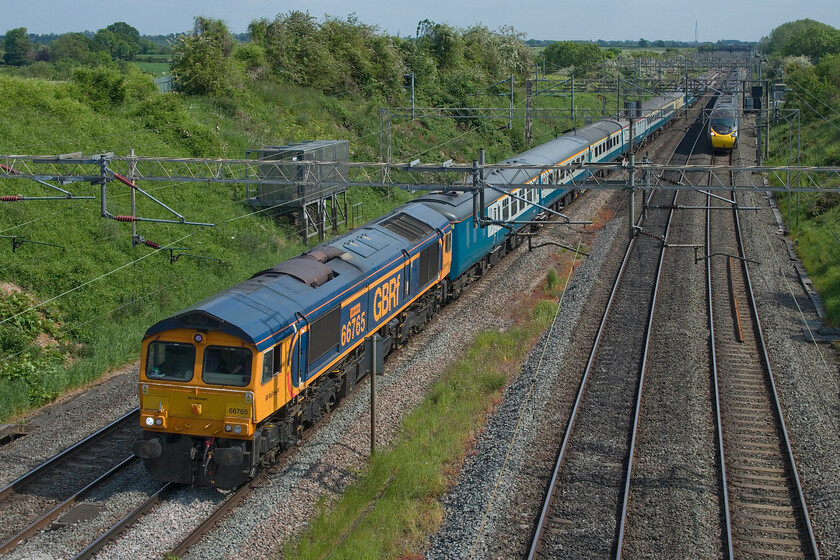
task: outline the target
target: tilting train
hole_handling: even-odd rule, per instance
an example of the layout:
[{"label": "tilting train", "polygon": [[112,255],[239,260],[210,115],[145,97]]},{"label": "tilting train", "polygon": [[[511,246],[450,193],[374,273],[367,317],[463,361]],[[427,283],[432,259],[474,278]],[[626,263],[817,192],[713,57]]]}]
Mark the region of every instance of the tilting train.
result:
[{"label": "tilting train", "polygon": [[[546,169],[498,169],[485,179],[500,190],[486,190],[485,213],[496,225],[473,227],[473,196],[468,193],[441,193],[425,195],[331,241],[277,265],[153,325],[145,334],[142,349],[139,391],[143,436],[133,447],[155,479],[232,489],[252,477],[259,467],[296,442],[304,428],[317,422],[330,408],[352,391],[363,374],[364,340],[376,332],[384,338],[385,353],[397,349],[441,308],[521,241],[516,232],[525,225],[504,223],[537,220],[544,212],[537,205],[558,209],[576,195],[575,184],[592,173],[579,164],[614,160],[629,150],[631,126],[624,117],[601,120],[502,162],[550,167]],[[647,101],[633,120],[633,143],[637,144],[668,123],[685,103],[688,96],[676,91]],[[545,185],[541,188],[506,187],[514,184]]]},{"label": "tilting train", "polygon": [[730,151],[737,145],[738,137],[738,104],[734,95],[722,95],[719,96],[711,113],[710,112],[708,128],[710,141],[713,151]]}]

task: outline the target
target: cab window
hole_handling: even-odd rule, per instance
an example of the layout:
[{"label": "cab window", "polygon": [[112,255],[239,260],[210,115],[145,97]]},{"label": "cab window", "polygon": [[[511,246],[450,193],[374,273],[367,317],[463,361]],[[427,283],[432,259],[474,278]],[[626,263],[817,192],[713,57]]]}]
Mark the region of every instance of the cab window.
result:
[{"label": "cab window", "polygon": [[195,348],[192,344],[171,342],[154,341],[149,344],[147,353],[146,374],[147,378],[155,380],[178,381],[183,382],[190,381],[193,377],[193,368],[195,361]]},{"label": "cab window", "polygon": [[249,384],[251,375],[252,355],[249,349],[233,347],[209,346],[204,353],[202,380],[207,384],[235,386],[245,386]]},{"label": "cab window", "polygon": [[[263,357],[263,365],[261,382],[264,384],[274,378],[281,370],[281,363],[284,352],[281,348],[281,344],[276,346],[266,351]],[[286,352],[288,351],[288,344],[285,344]]]},{"label": "cab window", "polygon": [[261,381],[263,384],[273,378],[275,372],[274,363],[274,357],[275,351],[273,348],[266,351],[263,356],[263,364]]}]

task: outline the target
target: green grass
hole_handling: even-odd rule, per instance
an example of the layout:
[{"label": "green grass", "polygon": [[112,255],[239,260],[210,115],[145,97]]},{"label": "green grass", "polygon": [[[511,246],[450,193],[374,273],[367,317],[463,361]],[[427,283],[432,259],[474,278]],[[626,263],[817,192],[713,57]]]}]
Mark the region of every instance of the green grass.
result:
[{"label": "green grass", "polygon": [[[797,251],[815,287],[820,294],[827,314],[827,321],[834,326],[840,324],[840,195],[829,193],[800,193],[798,197],[781,193],[776,196],[782,215],[787,223],[791,238],[797,241]],[[836,166],[840,160],[840,134],[836,127],[840,125],[840,118],[834,118],[833,125],[825,121],[806,123],[802,125],[802,156],[801,165],[812,166]],[[788,165],[788,127],[784,123],[773,127],[771,134],[771,158],[766,162],[770,165]],[[840,179],[825,176],[821,187],[840,188]],[[795,129],[792,142],[794,158],[796,149]],[[772,179],[775,184],[780,182]]]},{"label": "green grass", "polygon": [[138,61],[133,64],[141,69],[150,73],[157,77],[168,74],[170,70],[170,66],[169,62],[150,62]]},{"label": "green grass", "polygon": [[391,447],[376,453],[368,466],[333,505],[321,504],[319,516],[296,540],[285,547],[282,553],[286,559],[419,558],[429,534],[440,524],[443,514],[439,499],[445,491],[452,475],[459,470],[473,438],[482,427],[486,414],[497,400],[510,375],[517,371],[527,351],[539,335],[551,322],[556,312],[556,303],[541,299],[531,311],[528,321],[505,332],[494,330],[480,333],[463,356],[447,369],[422,403],[403,420],[398,441]]},{"label": "green grass", "polygon": [[[140,186],[190,220],[218,224],[211,228],[142,223],[137,226],[138,234],[156,242],[190,248],[184,252],[221,259],[222,263],[185,257],[170,265],[167,254],[150,255],[150,248],[130,246],[130,225],[100,218],[98,200],[20,202],[0,205],[0,234],[60,245],[64,250],[29,243],[12,253],[10,240],[0,238],[0,281],[17,284],[38,303],[55,297],[48,307],[58,323],[60,346],[41,348],[30,335],[25,353],[0,337],[0,422],[48,401],[69,388],[81,386],[137,358],[143,333],[154,322],[304,250],[290,226],[266,214],[248,216],[244,186],[139,182]],[[349,141],[352,161],[378,161],[379,109],[386,104],[383,100],[328,96],[300,87],[266,80],[248,82],[246,89],[229,98],[188,97],[178,94],[158,94],[149,77],[131,70],[113,92],[74,83],[0,76],[0,128],[0,154],[127,153],[133,148],[138,156],[243,158],[246,149],[312,139],[345,139]],[[448,119],[406,120],[392,122],[392,160],[472,161],[483,146],[491,163],[523,150],[523,122],[515,119],[512,130],[504,129],[507,119],[468,124]],[[361,223],[378,216],[413,196],[403,191],[361,187],[349,189],[349,204],[363,203]],[[0,179],[0,195],[52,196],[56,192],[31,181]],[[534,121],[535,145],[549,140],[571,126],[568,121]],[[114,182],[109,188],[108,209],[112,214],[130,214],[128,190]],[[153,218],[172,217],[160,208],[139,196],[137,215]],[[76,195],[98,197],[98,188],[81,182],[64,186]],[[534,106],[568,107],[569,99],[540,98]],[[601,107],[594,95],[576,95],[577,106]],[[504,99],[486,98],[481,103],[507,106]],[[9,316],[0,313],[0,328]]]}]

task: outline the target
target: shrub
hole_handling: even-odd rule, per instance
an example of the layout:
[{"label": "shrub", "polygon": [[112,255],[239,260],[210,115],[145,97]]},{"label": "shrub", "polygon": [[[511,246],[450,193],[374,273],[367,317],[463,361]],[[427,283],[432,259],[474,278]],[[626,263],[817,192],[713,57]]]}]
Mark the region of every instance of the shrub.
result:
[{"label": "shrub", "polygon": [[79,92],[89,103],[94,109],[120,105],[125,101],[127,93],[125,81],[125,77],[117,71],[104,67],[95,68],[78,68],[73,71],[73,82],[77,87]]}]

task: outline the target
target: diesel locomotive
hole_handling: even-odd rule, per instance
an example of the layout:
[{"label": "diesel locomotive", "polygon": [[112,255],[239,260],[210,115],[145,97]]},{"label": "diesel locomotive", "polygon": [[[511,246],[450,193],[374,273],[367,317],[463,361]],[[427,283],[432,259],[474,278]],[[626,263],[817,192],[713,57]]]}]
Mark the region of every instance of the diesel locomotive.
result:
[{"label": "diesel locomotive", "polygon": [[[517,230],[545,214],[541,208],[560,208],[577,194],[576,185],[592,172],[580,164],[617,160],[633,142],[635,146],[668,123],[690,98],[680,91],[646,100],[632,122],[623,117],[606,118],[501,162],[525,167],[493,171],[484,180],[497,189],[486,189],[484,212],[492,226],[474,227],[472,193],[438,193],[421,196],[387,214],[265,271],[151,326],[143,338],[139,384],[142,437],[133,448],[155,479],[231,489],[250,479],[259,467],[299,440],[302,429],[313,424],[354,389],[363,374],[364,339],[376,332],[383,337],[386,353],[397,349],[471,282],[480,277],[519,242]],[[529,188],[507,187],[513,184],[533,186]],[[527,164],[543,167],[528,171]]]}]

